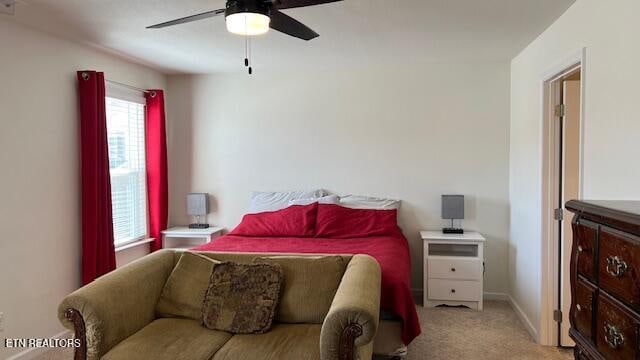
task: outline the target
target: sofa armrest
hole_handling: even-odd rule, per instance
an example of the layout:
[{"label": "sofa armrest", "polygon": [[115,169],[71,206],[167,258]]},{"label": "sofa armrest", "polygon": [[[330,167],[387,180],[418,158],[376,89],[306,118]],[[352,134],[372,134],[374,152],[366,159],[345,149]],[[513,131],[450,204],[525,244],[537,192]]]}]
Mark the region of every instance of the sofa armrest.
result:
[{"label": "sofa armrest", "polygon": [[65,297],[58,308],[58,316],[61,323],[69,329],[74,331],[76,338],[80,339],[81,346],[76,349],[75,359],[97,360],[117,344],[142,328],[155,319],[155,307],[165,283],[175,264],[174,252],[169,250],[161,250],[111,272],[82,287]]},{"label": "sofa armrest", "polygon": [[368,345],[374,338],[378,328],[380,302],[381,274],[379,265],[375,259],[367,255],[355,255],[348,264],[331,306],[322,326],[320,344],[321,360],[349,360],[354,359],[360,348]]}]

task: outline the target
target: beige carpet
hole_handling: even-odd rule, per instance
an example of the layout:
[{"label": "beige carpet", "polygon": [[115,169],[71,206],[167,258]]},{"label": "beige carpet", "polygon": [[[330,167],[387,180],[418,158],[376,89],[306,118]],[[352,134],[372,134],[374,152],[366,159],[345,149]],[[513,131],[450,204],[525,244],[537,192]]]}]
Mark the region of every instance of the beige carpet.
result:
[{"label": "beige carpet", "polygon": [[485,301],[484,306],[484,311],[479,312],[465,308],[442,307],[432,308],[418,308],[419,315],[423,333],[410,344],[407,360],[440,360],[461,359],[486,360],[503,359],[518,360],[541,359],[572,359],[572,350],[541,346],[534,343],[508,302],[494,301]]},{"label": "beige carpet", "polygon": [[[495,301],[486,301],[484,312],[478,312],[464,308],[435,308],[427,309],[418,307],[423,333],[411,343],[406,360],[449,360],[460,359],[487,360],[572,359],[572,350],[560,350],[554,347],[546,347],[535,344],[508,303]],[[49,360],[65,360],[73,358],[71,350],[52,350],[38,358]]]}]

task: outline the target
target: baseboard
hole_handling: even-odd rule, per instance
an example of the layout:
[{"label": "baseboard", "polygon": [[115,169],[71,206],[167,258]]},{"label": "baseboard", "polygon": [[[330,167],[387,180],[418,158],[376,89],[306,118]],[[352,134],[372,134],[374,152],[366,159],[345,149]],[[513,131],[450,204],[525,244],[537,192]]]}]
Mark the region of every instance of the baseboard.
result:
[{"label": "baseboard", "polygon": [[504,293],[488,292],[484,292],[483,295],[483,299],[486,301],[504,301],[508,302],[509,298],[508,294]]},{"label": "baseboard", "polygon": [[538,343],[538,332],[524,312],[516,301],[509,295],[507,295],[509,304],[511,305],[515,312],[527,331],[536,343]]},{"label": "baseboard", "polygon": [[[30,360],[35,358],[52,349],[53,348],[29,348],[6,359],[7,360]],[[72,336],[71,331],[65,330],[49,338],[58,339],[68,338]]]}]

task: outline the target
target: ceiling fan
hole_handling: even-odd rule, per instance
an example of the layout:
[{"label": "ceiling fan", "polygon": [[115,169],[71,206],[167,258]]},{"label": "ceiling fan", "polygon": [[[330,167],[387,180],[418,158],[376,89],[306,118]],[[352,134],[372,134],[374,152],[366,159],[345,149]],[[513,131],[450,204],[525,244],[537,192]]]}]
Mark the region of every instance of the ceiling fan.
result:
[{"label": "ceiling fan", "polygon": [[224,14],[225,16],[227,30],[231,33],[247,36],[264,35],[270,28],[303,40],[310,40],[320,36],[316,32],[293,18],[281,12],[279,10],[310,6],[334,2],[343,0],[227,0],[225,9],[219,9],[189,16],[146,27],[150,29],[161,28],[205,19]]}]

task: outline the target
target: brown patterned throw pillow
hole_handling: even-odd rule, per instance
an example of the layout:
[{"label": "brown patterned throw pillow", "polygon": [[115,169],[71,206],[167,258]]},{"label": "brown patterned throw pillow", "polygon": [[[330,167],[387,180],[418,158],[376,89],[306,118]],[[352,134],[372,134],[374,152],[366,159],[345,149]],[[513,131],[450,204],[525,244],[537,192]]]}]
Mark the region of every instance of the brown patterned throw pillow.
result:
[{"label": "brown patterned throw pillow", "polygon": [[276,313],[283,282],[282,270],[278,264],[242,264],[226,262],[215,266],[212,272],[210,281],[203,305],[203,320],[204,326],[210,329],[219,330],[240,334],[264,333],[269,330]]}]

